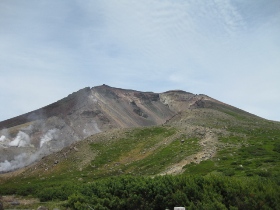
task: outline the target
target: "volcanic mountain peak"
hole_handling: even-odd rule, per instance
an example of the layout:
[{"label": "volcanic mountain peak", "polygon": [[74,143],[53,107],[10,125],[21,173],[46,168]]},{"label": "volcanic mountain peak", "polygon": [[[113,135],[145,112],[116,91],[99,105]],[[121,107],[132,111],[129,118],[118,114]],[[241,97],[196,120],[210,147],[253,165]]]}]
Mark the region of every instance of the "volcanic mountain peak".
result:
[{"label": "volcanic mountain peak", "polygon": [[102,85],[91,88],[87,87],[71,94],[64,98],[56,102],[42,108],[17,117],[0,122],[0,159],[0,172],[11,170],[22,167],[31,163],[48,154],[58,151],[74,142],[81,140],[91,135],[104,131],[120,128],[138,127],[164,124],[166,122],[183,111],[201,108],[229,109],[247,114],[243,111],[220,102],[205,95],[198,95],[179,90],[168,91],[163,93],[144,92],[114,88],[106,85]]}]

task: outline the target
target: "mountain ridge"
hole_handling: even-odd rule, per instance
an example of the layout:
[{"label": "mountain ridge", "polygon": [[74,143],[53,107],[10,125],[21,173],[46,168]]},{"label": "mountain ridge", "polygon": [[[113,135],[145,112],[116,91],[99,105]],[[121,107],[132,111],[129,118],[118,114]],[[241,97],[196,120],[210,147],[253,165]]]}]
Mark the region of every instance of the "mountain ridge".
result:
[{"label": "mountain ridge", "polygon": [[[261,208],[264,204],[272,209],[278,209],[279,203],[280,157],[280,122],[269,121],[202,94],[198,95],[178,90],[161,93],[143,92],[103,86],[81,90],[60,101],[59,106],[49,106],[54,108],[47,118],[31,121],[0,131],[0,191],[4,195],[2,199],[5,208],[13,208],[13,202],[17,201],[23,209],[45,205],[50,208],[69,209],[87,209],[89,203],[96,209],[112,209],[113,205],[116,209],[164,209],[179,205],[194,209],[201,208],[200,201],[207,210],[211,205],[214,209],[221,208],[252,209]],[[128,207],[134,195],[140,195],[141,207],[138,202],[132,207]],[[157,201],[151,208],[146,205],[161,197],[164,204],[159,208]],[[165,191],[177,181],[186,179],[190,181],[184,181],[170,191]],[[155,194],[144,197],[148,193],[160,188]],[[212,198],[206,197],[213,194],[213,189],[218,190]],[[194,187],[187,196],[185,190]],[[104,202],[104,195],[109,196],[108,202]],[[178,202],[171,204],[168,200],[173,201],[175,197]],[[198,197],[193,199],[194,192],[199,193]],[[34,204],[24,204],[25,199]],[[136,184],[137,188],[130,186],[131,182]],[[183,182],[185,187],[178,191]],[[147,181],[143,188],[143,179]],[[103,186],[97,191],[96,186]],[[40,200],[29,199],[31,196]],[[124,189],[121,183],[128,187]],[[233,183],[230,188],[224,188]],[[210,191],[204,191],[208,186]],[[196,180],[194,184],[190,179]],[[18,200],[19,195],[24,196]],[[155,185],[149,185],[155,181]],[[124,198],[125,193],[128,199]],[[92,193],[88,193],[90,188]]]},{"label": "mountain ridge", "polygon": [[[32,111],[1,121],[0,122],[0,130],[5,128],[9,128],[12,127],[32,121],[36,120],[45,119],[55,115],[63,114],[59,111],[61,110],[55,111],[52,110],[56,108],[66,101],[76,100],[74,101],[76,101],[83,96],[84,96],[93,89],[114,89],[118,91],[124,91],[131,92],[159,94],[159,95],[168,94],[181,93],[190,95],[195,96],[199,96],[203,97],[208,98],[222,104],[236,108],[236,107],[230,105],[219,101],[208,96],[204,94],[195,94],[181,90],[170,90],[160,93],[156,93],[149,91],[144,92],[131,89],[127,89],[112,87],[104,84],[102,85],[97,86],[90,88],[91,87],[86,87],[79,90],[68,95],[68,96],[50,104]],[[196,104],[197,107],[201,106],[201,104],[197,103],[199,104]],[[252,113],[246,112],[250,115]],[[66,111],[67,113],[67,109],[63,111],[65,112]]]},{"label": "mountain ridge", "polygon": [[107,85],[92,87],[87,87],[75,92],[60,100],[51,104],[31,112],[0,122],[0,151],[2,155],[0,157],[0,171],[5,171],[12,170],[23,167],[45,156],[58,151],[76,142],[95,134],[114,129],[160,125],[169,122],[188,110],[203,109],[216,109],[222,111],[226,110],[228,113],[239,114],[244,117],[257,117],[239,109],[226,104],[203,94],[198,95],[180,90],[172,90],[161,93],[144,92],[111,87]]}]

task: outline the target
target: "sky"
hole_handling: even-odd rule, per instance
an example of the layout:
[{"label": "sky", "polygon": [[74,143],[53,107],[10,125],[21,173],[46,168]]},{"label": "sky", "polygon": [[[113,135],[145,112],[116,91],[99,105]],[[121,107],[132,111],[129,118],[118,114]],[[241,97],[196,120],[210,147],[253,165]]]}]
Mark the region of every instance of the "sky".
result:
[{"label": "sky", "polygon": [[205,94],[216,99],[267,119],[280,121],[280,0],[140,0],[39,0],[0,0],[0,121],[8,119],[42,107],[54,102],[84,87],[92,87],[104,84],[114,87],[144,91],[161,92],[178,89],[197,94]]}]

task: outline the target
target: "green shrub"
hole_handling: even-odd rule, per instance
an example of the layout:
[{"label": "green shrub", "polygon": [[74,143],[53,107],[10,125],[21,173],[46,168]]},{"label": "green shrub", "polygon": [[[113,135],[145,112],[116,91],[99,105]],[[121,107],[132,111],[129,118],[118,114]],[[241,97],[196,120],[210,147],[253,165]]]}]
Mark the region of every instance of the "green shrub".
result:
[{"label": "green shrub", "polygon": [[176,206],[184,206],[189,209],[270,209],[279,209],[280,205],[278,201],[280,194],[280,190],[278,185],[271,181],[261,179],[256,177],[248,179],[242,178],[235,178],[220,176],[214,176],[202,177],[198,176],[192,177],[182,176],[166,176],[150,178],[144,177],[119,177],[98,181],[91,184],[84,184],[78,192],[68,197],[67,206],[73,209],[87,209],[89,206],[95,209],[137,209],[141,210],[148,209],[158,210],[167,208],[172,209]]}]

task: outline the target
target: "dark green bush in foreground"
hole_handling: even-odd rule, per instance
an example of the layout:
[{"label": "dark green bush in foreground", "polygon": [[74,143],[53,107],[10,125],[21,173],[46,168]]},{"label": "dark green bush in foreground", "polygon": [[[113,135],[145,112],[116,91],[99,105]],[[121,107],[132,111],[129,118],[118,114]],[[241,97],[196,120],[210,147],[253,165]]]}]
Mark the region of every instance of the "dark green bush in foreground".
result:
[{"label": "dark green bush in foreground", "polygon": [[270,181],[258,178],[238,178],[217,176],[203,177],[169,176],[163,176],[154,178],[136,177],[124,177],[112,178],[95,182],[90,184],[86,184],[70,196],[69,195],[67,206],[73,209],[87,209],[92,208],[96,210],[101,209],[125,209],[162,210],[167,208],[172,209],[176,206],[184,206],[190,209],[276,209],[280,209],[280,190],[279,186]]}]

